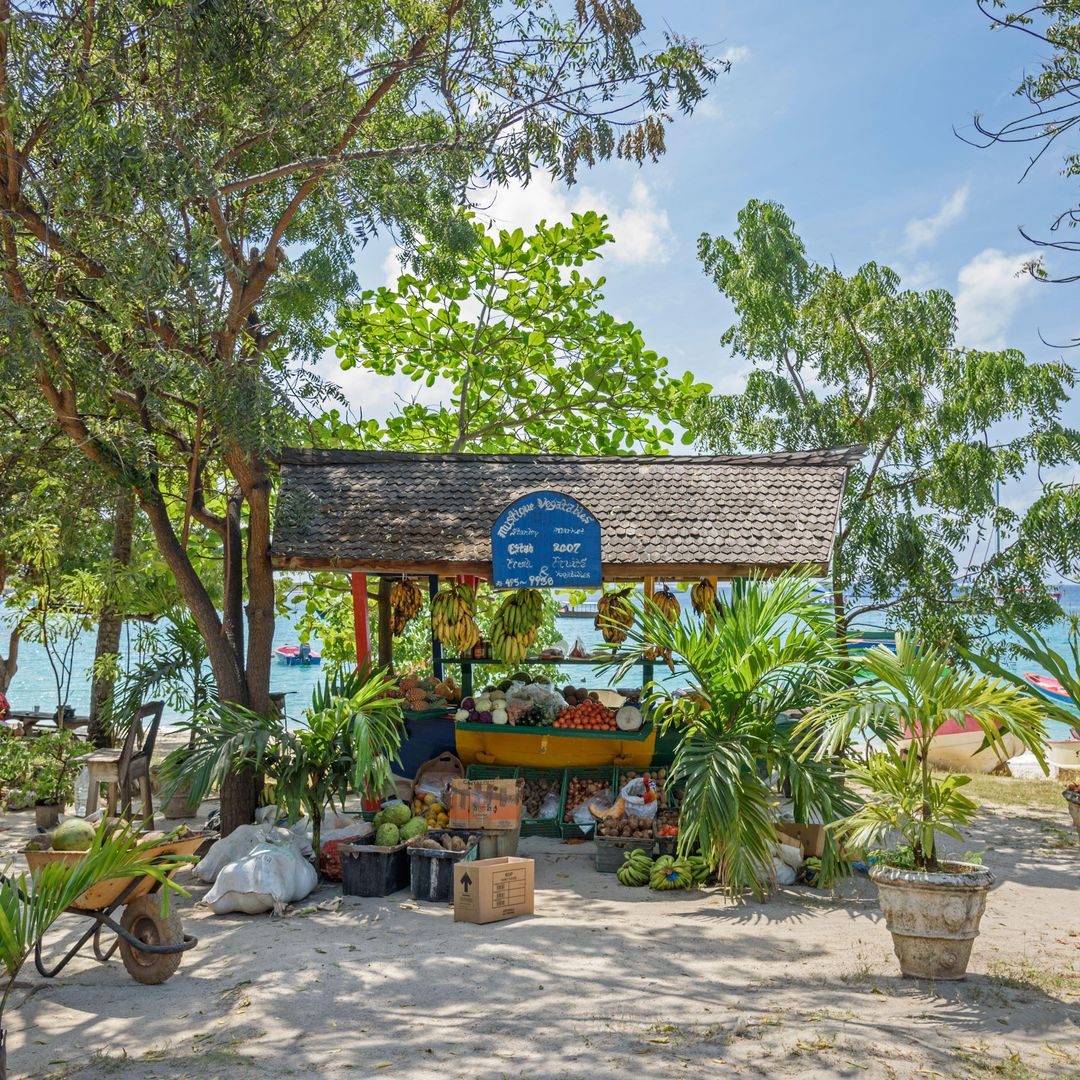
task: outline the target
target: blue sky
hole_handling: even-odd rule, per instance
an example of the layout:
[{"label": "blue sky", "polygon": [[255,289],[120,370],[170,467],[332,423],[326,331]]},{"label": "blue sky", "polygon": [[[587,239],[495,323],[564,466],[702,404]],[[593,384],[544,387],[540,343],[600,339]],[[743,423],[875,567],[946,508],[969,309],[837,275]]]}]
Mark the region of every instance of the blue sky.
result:
[{"label": "blue sky", "polygon": [[[665,26],[700,39],[734,62],[693,117],[677,119],[668,133],[668,152],[659,164],[640,168],[612,162],[584,174],[571,191],[543,181],[499,194],[489,212],[498,223],[524,227],[586,207],[610,214],[617,243],[603,266],[609,310],[640,325],[650,346],[719,389],[738,389],[741,366],[717,344],[732,311],[701,271],[694,250],[700,232],[731,234],[738,210],[752,197],[779,200],[794,217],[812,258],[835,262],[847,272],[871,259],[894,265],[912,288],[945,287],[957,296],[961,343],[976,347],[1017,347],[1033,358],[1064,357],[1076,367],[1080,356],[1041,345],[1038,332],[1052,342],[1080,334],[1076,317],[1080,287],[1040,285],[1014,273],[1031,249],[1016,230],[1021,223],[1039,234],[1074,193],[1058,173],[1061,155],[1046,159],[1026,181],[1018,183],[1027,159],[1023,147],[972,148],[958,139],[952,128],[972,134],[972,113],[1008,119],[1023,105],[1010,96],[1026,66],[1038,60],[1037,43],[1016,32],[992,32],[972,0],[908,0],[904,3],[759,0],[753,3],[639,0],[651,34]],[[384,414],[402,387],[356,371],[336,374],[355,404],[370,414]],[[360,263],[366,284],[381,284],[396,267],[385,243],[370,245]],[[1080,427],[1080,407],[1075,400],[1068,407],[1068,421]]]}]

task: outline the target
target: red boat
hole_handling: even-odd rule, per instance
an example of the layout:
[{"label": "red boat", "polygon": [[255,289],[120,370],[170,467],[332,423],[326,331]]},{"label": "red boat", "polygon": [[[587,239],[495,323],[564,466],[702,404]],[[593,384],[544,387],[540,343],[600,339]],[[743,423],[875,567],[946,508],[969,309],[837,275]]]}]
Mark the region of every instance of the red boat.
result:
[{"label": "red boat", "polygon": [[304,666],[319,665],[321,661],[321,655],[315,652],[306,644],[299,645],[287,644],[276,648],[275,653],[284,664],[291,666]]},{"label": "red boat", "polygon": [[1072,698],[1058,680],[1050,676],[1024,672],[1024,678],[1047,696],[1067,704],[1073,704]]}]

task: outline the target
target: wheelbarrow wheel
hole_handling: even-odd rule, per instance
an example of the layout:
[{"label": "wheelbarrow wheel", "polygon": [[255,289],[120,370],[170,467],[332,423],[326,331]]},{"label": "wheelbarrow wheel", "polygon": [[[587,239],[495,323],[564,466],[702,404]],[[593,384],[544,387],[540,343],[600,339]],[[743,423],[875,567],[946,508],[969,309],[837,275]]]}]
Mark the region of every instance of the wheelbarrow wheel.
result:
[{"label": "wheelbarrow wheel", "polygon": [[[166,916],[161,912],[159,895],[147,894],[133,900],[126,906],[121,921],[122,928],[143,943],[150,945],[180,945],[183,941],[183,931],[181,919],[175,911]],[[149,985],[165,983],[175,972],[181,963],[182,952],[166,953],[145,952],[120,939],[120,954],[128,973],[138,982]]]}]

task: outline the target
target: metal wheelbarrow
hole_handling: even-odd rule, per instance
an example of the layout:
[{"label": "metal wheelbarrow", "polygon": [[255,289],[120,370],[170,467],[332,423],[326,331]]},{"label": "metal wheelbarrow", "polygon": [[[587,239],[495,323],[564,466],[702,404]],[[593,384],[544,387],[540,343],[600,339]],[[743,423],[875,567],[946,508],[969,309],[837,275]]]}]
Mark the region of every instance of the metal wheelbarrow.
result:
[{"label": "metal wheelbarrow", "polygon": [[[48,968],[42,958],[42,942],[38,941],[35,950],[35,967],[44,978],[51,978],[59,974],[91,938],[94,957],[101,962],[107,962],[118,948],[125,967],[134,980],[149,985],[164,983],[176,972],[183,954],[197,944],[197,938],[184,933],[180,917],[173,908],[166,916],[161,909],[161,883],[146,875],[112,878],[99,882],[83,893],[66,911],[90,920],[92,925],[54,966]],[[165,840],[147,854],[153,857],[171,855],[193,855],[212,834],[195,833],[177,840]],[[78,862],[83,856],[83,852],[42,851],[28,850],[23,852],[32,875],[39,867],[52,862]],[[102,947],[102,930],[112,931],[116,938],[106,947]],[[122,906],[124,910],[118,923],[112,916]],[[172,876],[187,863],[177,866],[168,876]]]}]

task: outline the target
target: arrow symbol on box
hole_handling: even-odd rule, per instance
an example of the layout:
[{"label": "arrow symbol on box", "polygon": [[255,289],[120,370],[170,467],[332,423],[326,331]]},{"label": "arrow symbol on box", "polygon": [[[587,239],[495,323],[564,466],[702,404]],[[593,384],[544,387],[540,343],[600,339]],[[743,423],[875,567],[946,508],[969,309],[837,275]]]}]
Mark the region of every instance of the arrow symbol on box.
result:
[{"label": "arrow symbol on box", "polygon": [[465,893],[467,894],[472,883],[471,878],[466,871],[460,880]]}]

